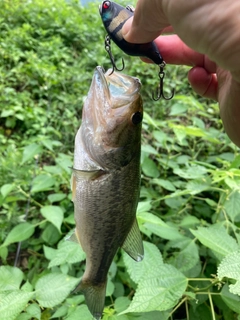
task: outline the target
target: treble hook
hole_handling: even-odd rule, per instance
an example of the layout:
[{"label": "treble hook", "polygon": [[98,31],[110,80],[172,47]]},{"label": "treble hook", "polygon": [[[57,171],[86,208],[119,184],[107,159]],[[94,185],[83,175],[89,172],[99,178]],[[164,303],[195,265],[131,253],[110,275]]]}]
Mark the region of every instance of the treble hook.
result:
[{"label": "treble hook", "polygon": [[109,55],[110,61],[111,59],[112,66],[112,70],[110,74],[108,75],[111,75],[115,70],[120,71],[122,71],[123,70],[125,66],[123,58],[122,59],[122,68],[120,69],[116,67],[118,66],[116,66],[114,58],[111,51],[111,41],[109,36],[108,34],[105,38],[105,49]]},{"label": "treble hook", "polygon": [[169,100],[173,98],[174,94],[174,88],[172,91],[172,95],[168,97],[165,96],[163,92],[164,81],[165,73],[164,71],[163,71],[166,64],[164,61],[159,65],[160,70],[159,73],[159,77],[160,81],[159,86],[156,91],[157,92],[157,96],[155,99],[153,91],[152,93],[152,98],[154,101],[158,101],[161,97],[166,100]]}]

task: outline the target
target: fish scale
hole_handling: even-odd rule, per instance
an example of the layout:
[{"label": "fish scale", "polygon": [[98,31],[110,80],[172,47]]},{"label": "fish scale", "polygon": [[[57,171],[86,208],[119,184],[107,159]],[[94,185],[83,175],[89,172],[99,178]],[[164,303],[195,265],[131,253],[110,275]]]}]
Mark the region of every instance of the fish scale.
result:
[{"label": "fish scale", "polygon": [[141,122],[143,110],[141,97],[139,93],[140,85],[139,79],[115,72],[110,76],[110,70],[105,73],[100,66],[95,71],[90,89],[83,108],[82,124],[75,138],[74,163],[72,181],[72,185],[74,208],[74,213],[76,224],[75,238],[79,242],[86,254],[86,268],[80,283],[76,289],[83,292],[87,306],[95,319],[101,319],[105,301],[107,277],[110,266],[117,251],[121,246],[135,261],[141,261],[143,257],[143,245],[136,219],[136,211],[138,202],[140,185]]}]

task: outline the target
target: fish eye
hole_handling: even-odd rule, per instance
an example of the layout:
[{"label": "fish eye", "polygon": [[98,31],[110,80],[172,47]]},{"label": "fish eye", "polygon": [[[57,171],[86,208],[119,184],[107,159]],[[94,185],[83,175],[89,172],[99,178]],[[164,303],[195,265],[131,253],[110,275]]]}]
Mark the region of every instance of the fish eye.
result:
[{"label": "fish eye", "polygon": [[104,1],[102,5],[102,8],[106,10],[109,9],[109,8],[111,4],[111,2],[109,1]]},{"label": "fish eye", "polygon": [[138,111],[139,112],[137,112],[133,114],[131,119],[133,124],[136,125],[142,122],[143,117],[142,113]]}]

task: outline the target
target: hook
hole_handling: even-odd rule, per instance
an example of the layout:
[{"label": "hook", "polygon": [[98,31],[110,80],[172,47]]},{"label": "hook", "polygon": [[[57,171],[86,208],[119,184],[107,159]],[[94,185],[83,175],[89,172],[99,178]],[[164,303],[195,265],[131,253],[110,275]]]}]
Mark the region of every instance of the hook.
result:
[{"label": "hook", "polygon": [[158,101],[161,97],[166,100],[169,100],[173,98],[174,94],[174,90],[173,88],[171,96],[167,97],[164,95],[163,90],[164,82],[165,72],[163,71],[166,64],[164,61],[159,65],[160,70],[159,73],[159,77],[160,81],[159,86],[156,91],[157,92],[157,96],[155,99],[154,94],[153,92],[152,94],[152,98],[154,101]]},{"label": "hook", "polygon": [[122,68],[120,69],[116,67],[118,66],[116,66],[114,58],[111,51],[111,41],[109,36],[108,34],[105,38],[105,49],[109,55],[112,65],[112,72],[108,75],[111,75],[115,70],[120,71],[122,71],[125,67],[124,61],[122,57]]}]

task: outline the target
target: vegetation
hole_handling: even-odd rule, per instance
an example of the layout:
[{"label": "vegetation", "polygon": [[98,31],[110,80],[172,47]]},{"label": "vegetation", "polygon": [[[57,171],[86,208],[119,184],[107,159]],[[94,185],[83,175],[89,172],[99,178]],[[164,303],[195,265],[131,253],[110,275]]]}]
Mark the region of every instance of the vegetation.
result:
[{"label": "vegetation", "polygon": [[[111,65],[104,49],[104,31],[99,16],[97,4],[82,9],[77,2],[59,0],[1,0],[0,11],[0,166],[0,255],[2,262],[0,269],[0,310],[1,320],[13,320],[44,319],[88,320],[92,319],[81,294],[70,295],[83,273],[85,265],[85,256],[79,245],[64,240],[75,226],[69,179],[73,158],[74,137],[80,124],[82,103],[88,91],[95,66],[102,65],[106,68]],[[141,193],[137,216],[144,239],[145,257],[141,263],[136,263],[120,250],[112,264],[109,274],[104,320],[160,320],[174,319],[201,320],[240,319],[240,156],[237,149],[223,131],[217,104],[194,95],[186,80],[187,68],[167,66],[165,89],[170,91],[175,86],[176,94],[174,100],[153,102],[150,93],[157,85],[157,66],[144,64],[138,59],[124,56],[126,67],[125,72],[141,79],[145,112],[143,126],[142,151],[142,178]],[[113,45],[114,56],[119,64],[122,53]]]}]

